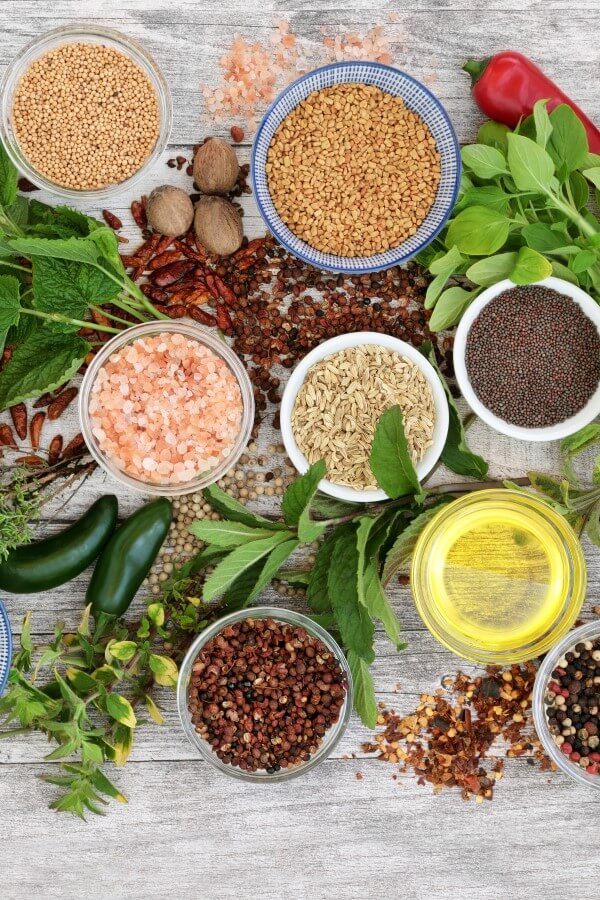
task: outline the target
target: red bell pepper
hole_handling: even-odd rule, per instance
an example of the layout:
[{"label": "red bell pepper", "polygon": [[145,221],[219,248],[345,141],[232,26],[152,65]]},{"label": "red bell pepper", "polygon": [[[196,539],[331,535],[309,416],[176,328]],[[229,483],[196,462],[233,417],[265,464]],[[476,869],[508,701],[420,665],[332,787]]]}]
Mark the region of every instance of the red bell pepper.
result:
[{"label": "red bell pepper", "polygon": [[473,95],[479,107],[489,118],[514,128],[521,118],[529,116],[536,101],[542,99],[548,100],[548,110],[552,111],[558,104],[565,103],[571,107],[586,129],[590,152],[600,153],[600,131],[577,105],[559,88],[530,60],[520,53],[511,51],[502,51],[485,60],[468,60],[463,67],[471,75]]}]

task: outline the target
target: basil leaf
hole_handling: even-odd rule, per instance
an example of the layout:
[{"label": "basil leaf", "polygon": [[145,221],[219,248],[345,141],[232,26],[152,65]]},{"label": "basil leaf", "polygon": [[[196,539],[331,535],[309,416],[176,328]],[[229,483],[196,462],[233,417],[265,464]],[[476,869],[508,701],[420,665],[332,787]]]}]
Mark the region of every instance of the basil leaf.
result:
[{"label": "basil leaf", "polygon": [[573,199],[573,203],[578,210],[583,210],[586,206],[589,200],[589,188],[586,180],[582,173],[575,171],[569,175],[569,185]]},{"label": "basil leaf", "polygon": [[410,456],[404,430],[402,413],[399,405],[394,405],[382,414],[377,425],[370,455],[370,466],[379,486],[392,499],[411,493],[420,494],[421,487]]},{"label": "basil leaf", "polygon": [[568,174],[586,163],[588,151],[588,142],[585,128],[576,114],[567,104],[559,104],[550,115],[550,120],[553,129],[548,148],[554,160],[561,181],[565,180]]},{"label": "basil leaf", "polygon": [[507,252],[476,261],[467,269],[466,275],[469,280],[480,286],[490,286],[509,277],[514,268],[517,258],[517,252]]},{"label": "basil leaf", "polygon": [[461,287],[456,286],[449,288],[442,293],[437,302],[430,320],[428,324],[431,331],[436,332],[449,328],[457,323],[468,306],[477,294],[477,290],[473,291],[469,291]]},{"label": "basil leaf", "polygon": [[509,277],[512,282],[519,285],[524,285],[533,283],[544,279],[551,275],[552,269],[552,265],[546,258],[536,251],[528,247],[522,247],[518,253],[515,266]]},{"label": "basil leaf", "polygon": [[554,173],[554,163],[548,152],[529,138],[512,133],[511,132],[508,136],[508,162],[511,175],[516,185],[519,190],[546,194],[550,192]]},{"label": "basil leaf", "polygon": [[534,104],[533,111],[533,117],[535,125],[536,141],[541,147],[545,148],[552,132],[553,128],[547,109],[547,100],[541,99]]},{"label": "basil leaf", "polygon": [[455,245],[462,253],[475,256],[487,256],[493,254],[505,244],[508,238],[510,230],[510,220],[505,216],[490,207],[482,206],[474,206],[463,209],[451,222],[446,233],[446,243],[449,247]]},{"label": "basil leaf", "polygon": [[506,160],[502,152],[496,148],[482,144],[475,144],[462,147],[461,154],[463,164],[473,172],[478,177],[484,179],[491,179],[503,174],[508,174]]},{"label": "basil leaf", "polygon": [[326,476],[326,465],[324,460],[320,460],[309,468],[307,472],[290,485],[286,490],[282,502],[282,509],[285,521],[288,525],[297,526],[299,539],[304,543],[309,543],[315,540],[323,533],[325,526],[321,523],[314,521],[310,518],[310,506],[318,487],[319,482]]},{"label": "basil leaf", "polygon": [[540,222],[534,222],[523,227],[521,230],[522,235],[530,248],[542,253],[547,253],[560,248],[570,241],[565,236],[554,230],[547,224]]},{"label": "basil leaf", "polygon": [[495,147],[504,153],[507,151],[507,136],[510,129],[505,125],[491,120],[484,123],[479,129],[477,135],[477,143]]},{"label": "basil leaf", "polygon": [[445,390],[449,408],[449,426],[447,439],[441,455],[442,462],[453,472],[478,479],[484,478],[488,471],[488,465],[482,457],[472,452],[468,446],[464,428],[457,407],[444,377],[439,368],[431,342],[426,340],[419,349],[435,368]]},{"label": "basil leaf", "polygon": [[345,647],[354,651],[369,664],[373,662],[375,657],[373,646],[374,627],[366,609],[358,600],[358,564],[359,560],[354,527],[343,531],[336,541],[333,550],[328,578],[328,592],[338,628]]},{"label": "basil leaf", "polygon": [[214,510],[221,514],[224,518],[257,528],[265,528],[269,530],[287,530],[285,525],[270,520],[249,511],[246,506],[240,503],[216,485],[213,484],[204,489],[203,494]]},{"label": "basil leaf", "polygon": [[557,261],[553,260],[551,264],[552,266],[552,274],[557,277],[565,280],[579,287],[579,281],[577,277],[568,267]]},{"label": "basil leaf", "polygon": [[596,188],[600,189],[600,165],[583,170],[582,175],[592,183]]},{"label": "basil leaf", "polygon": [[465,205],[472,206],[478,205],[490,207],[502,213],[506,213],[509,206],[511,197],[500,187],[496,185],[483,185],[485,186],[474,187],[467,191],[464,196],[464,201]]},{"label": "basil leaf", "polygon": [[71,317],[80,319],[85,316],[90,305],[101,305],[116,299],[120,292],[119,285],[95,267],[80,262],[44,257],[34,257],[32,263],[34,300],[34,304],[37,309],[48,312],[57,312]]},{"label": "basil leaf", "polygon": [[0,142],[0,205],[6,208],[11,206],[14,203],[17,196],[18,178],[18,171],[10,159],[1,141]]},{"label": "basil leaf", "polygon": [[29,257],[37,256],[76,261],[93,265],[97,263],[99,256],[98,247],[89,239],[76,238],[60,239],[32,238],[14,238],[8,242],[14,252]]},{"label": "basil leaf", "polygon": [[266,529],[256,528],[233,521],[210,521],[201,519],[190,524],[189,531],[198,538],[208,544],[224,548],[234,548],[250,541],[268,537],[275,532]]},{"label": "basil leaf", "polygon": [[232,583],[257,562],[269,554],[279,544],[285,542],[288,538],[288,533],[278,533],[265,538],[250,542],[236,548],[217,564],[216,568],[206,579],[203,590],[203,600],[209,602],[224,593]]},{"label": "basil leaf", "polygon": [[456,271],[457,267],[463,262],[463,258],[457,248],[453,246],[447,252],[436,259],[429,265],[429,270],[431,274],[436,275],[444,274],[448,276]]},{"label": "basil leaf", "polygon": [[2,354],[8,333],[12,327],[17,325],[19,321],[21,309],[20,296],[20,285],[17,277],[0,275],[0,355]]},{"label": "basil leaf", "polygon": [[366,662],[358,655],[351,650],[347,652],[347,660],[352,675],[354,702],[354,707],[364,725],[371,729],[376,727],[378,715],[378,710],[375,696],[373,680]]},{"label": "basil leaf", "polygon": [[398,573],[405,570],[410,562],[418,538],[425,527],[439,511],[439,506],[445,505],[441,503],[437,506],[434,506],[420,513],[409,523],[403,529],[398,535],[386,556],[382,576],[383,585],[387,585],[392,578]]},{"label": "basil leaf", "polygon": [[71,333],[63,333],[50,324],[45,323],[31,330],[25,339],[15,347],[12,357],[4,367],[0,381],[0,410],[22,401],[52,390],[71,378],[78,370],[90,349],[90,345],[81,338]]},{"label": "basil leaf", "polygon": [[591,250],[582,249],[571,259],[571,269],[576,274],[580,274],[586,271],[597,262],[597,255]]},{"label": "basil leaf", "polygon": [[562,440],[560,446],[561,453],[572,455],[581,452],[588,447],[600,441],[600,423],[590,423],[578,431],[574,434],[567,437]]}]

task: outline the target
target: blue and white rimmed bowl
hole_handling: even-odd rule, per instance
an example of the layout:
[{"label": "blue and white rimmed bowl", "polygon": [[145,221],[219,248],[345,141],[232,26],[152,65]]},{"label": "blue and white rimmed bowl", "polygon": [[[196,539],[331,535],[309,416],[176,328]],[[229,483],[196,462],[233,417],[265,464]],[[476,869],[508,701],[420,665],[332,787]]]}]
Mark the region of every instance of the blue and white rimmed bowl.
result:
[{"label": "blue and white rimmed bowl", "polygon": [[[285,89],[268,109],[257,131],[253,145],[251,166],[254,196],[265,224],[278,241],[298,258],[320,269],[356,275],[382,270],[408,261],[420,252],[436,237],[447,221],[455,204],[461,175],[460,149],[454,129],[446,112],[440,102],[424,85],[400,70],[382,64],[365,61],[353,61],[332,64],[316,69],[295,81]],[[428,214],[416,232],[399,246],[378,254],[364,257],[342,257],[317,250],[295,235],[280,218],[269,192],[266,171],[268,149],[275,133],[282,121],[312,92],[341,83],[358,83],[374,85],[389,94],[401,97],[408,108],[417,113],[429,128],[441,157],[441,178],[435,200]]]},{"label": "blue and white rimmed bowl", "polygon": [[0,600],[0,696],[2,695],[8,679],[12,655],[12,637],[9,619],[5,607]]}]

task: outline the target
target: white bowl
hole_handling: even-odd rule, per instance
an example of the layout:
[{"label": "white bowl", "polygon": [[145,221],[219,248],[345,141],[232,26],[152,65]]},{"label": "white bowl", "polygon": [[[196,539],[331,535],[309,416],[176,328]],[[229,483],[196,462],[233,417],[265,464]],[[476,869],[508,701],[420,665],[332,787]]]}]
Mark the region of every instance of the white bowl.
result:
[{"label": "white bowl", "polygon": [[[283,393],[280,416],[282,439],[289,457],[300,474],[305,474],[310,464],[296,443],[291,423],[292,413],[296,398],[310,368],[324,358],[347,348],[368,345],[377,345],[406,357],[421,370],[431,387],[435,410],[433,442],[415,468],[420,481],[428,474],[439,459],[446,440],[449,422],[448,404],[444,388],[434,368],[414,346],[394,337],[374,332],[359,332],[337,336],[324,342],[307,354],[294,369]],[[350,502],[367,503],[383,501],[390,498],[383,490],[359,490],[324,479],[319,484],[319,490],[335,498]]]},{"label": "white bowl", "polygon": [[[504,280],[484,290],[468,308],[460,321],[455,337],[453,354],[455,375],[462,394],[475,414],[498,432],[517,439],[537,442],[559,440],[573,434],[594,420],[600,413],[600,383],[586,405],[575,415],[553,426],[527,428],[510,423],[497,416],[484,406],[475,393],[468,376],[465,359],[467,337],[472,324],[481,311],[487,304],[501,293],[519,287],[509,280]],[[578,287],[562,279],[550,277],[534,284],[554,290],[573,299],[600,332],[600,307],[588,294]]]}]

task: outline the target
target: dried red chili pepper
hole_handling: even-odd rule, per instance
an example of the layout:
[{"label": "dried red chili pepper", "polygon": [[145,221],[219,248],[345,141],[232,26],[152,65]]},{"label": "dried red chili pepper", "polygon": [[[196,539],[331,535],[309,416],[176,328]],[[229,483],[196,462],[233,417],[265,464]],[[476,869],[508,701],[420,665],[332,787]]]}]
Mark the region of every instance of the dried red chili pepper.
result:
[{"label": "dried red chili pepper", "polygon": [[57,398],[52,401],[48,407],[48,418],[52,421],[58,419],[78,394],[78,388],[72,387],[63,391]]},{"label": "dried red chili pepper", "polygon": [[166,307],[164,309],[165,314],[170,318],[174,319],[181,318],[185,316],[187,312],[186,307],[182,304]]},{"label": "dried red chili pepper", "polygon": [[196,306],[190,306],[187,310],[189,316],[196,321],[207,326],[213,326],[217,325],[217,321],[214,316]]},{"label": "dried red chili pepper", "polygon": [[205,276],[206,285],[212,297],[217,300],[221,298],[216,284],[215,276],[207,272]]},{"label": "dried red chili pepper", "polygon": [[217,304],[216,311],[217,324],[220,329],[227,334],[233,333],[233,322],[227,309],[221,304]]},{"label": "dried red chili pepper", "polygon": [[114,214],[107,209],[102,209],[102,215],[104,219],[108,226],[114,230],[118,230],[122,228],[123,224],[121,220]]},{"label": "dried red chili pepper", "polygon": [[0,423],[0,446],[6,446],[16,450],[18,447],[11,428],[8,424],[4,423]]},{"label": "dried red chili pepper", "polygon": [[131,205],[131,212],[135,222],[141,229],[145,229],[147,226],[147,221],[146,212],[143,203],[140,201],[133,201]]},{"label": "dried red chili pepper", "polygon": [[18,188],[20,192],[27,193],[37,191],[40,189],[25,177],[23,176],[18,179]]},{"label": "dried red chili pepper", "polygon": [[66,446],[62,454],[63,459],[69,459],[77,455],[82,448],[86,446],[84,440],[82,433],[78,433]]},{"label": "dried red chili pepper", "polygon": [[218,291],[220,297],[228,306],[234,307],[238,299],[232,289],[226,285],[220,277],[215,276],[215,285]]},{"label": "dried red chili pepper", "polygon": [[36,450],[39,446],[42,427],[47,414],[42,411],[35,413],[31,420],[30,427],[30,436],[32,448]]},{"label": "dried red chili pepper", "polygon": [[167,302],[169,298],[169,294],[164,290],[147,283],[140,286],[141,292],[155,303],[163,303]]},{"label": "dried red chili pepper", "polygon": [[27,435],[27,409],[24,403],[20,403],[10,407],[10,412],[16,433],[21,440],[25,439]]},{"label": "dried red chili pepper", "polygon": [[63,439],[62,435],[55,435],[52,439],[49,446],[48,455],[48,465],[51,466],[56,464],[60,458],[63,443]]},{"label": "dried red chili pepper", "polygon": [[48,406],[50,402],[52,402],[54,395],[49,392],[41,395],[33,404],[33,408],[36,409]]},{"label": "dried red chili pepper", "polygon": [[167,265],[180,259],[180,250],[171,250],[160,252],[160,245],[157,249],[157,255],[148,263],[148,270],[153,271]]},{"label": "dried red chili pepper", "polygon": [[175,262],[154,271],[151,277],[151,281],[158,287],[165,287],[178,281],[196,267],[193,261],[182,261],[180,262]]}]

